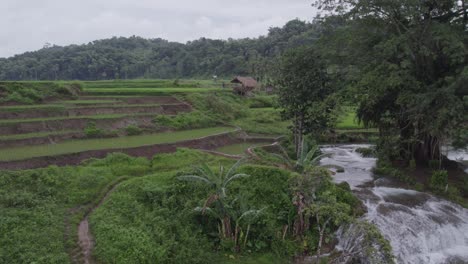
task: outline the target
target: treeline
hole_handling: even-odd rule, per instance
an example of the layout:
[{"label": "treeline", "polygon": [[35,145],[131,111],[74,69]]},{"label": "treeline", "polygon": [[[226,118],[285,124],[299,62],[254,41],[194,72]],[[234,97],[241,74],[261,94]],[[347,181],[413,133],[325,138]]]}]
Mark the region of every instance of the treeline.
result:
[{"label": "treeline", "polygon": [[281,28],[270,28],[269,33],[265,36],[253,39],[248,38],[244,39],[215,40],[203,38],[183,44],[160,39],[147,39],[135,36],[128,38],[121,37],[94,41],[83,45],[58,46],[46,47],[40,50],[26,53],[8,58],[0,58],[0,80],[96,80],[146,78],[180,78],[209,77],[216,75],[222,77],[230,77],[234,75],[252,75],[259,79],[264,80],[269,78],[273,61],[287,49],[313,43],[317,36],[319,31],[316,25],[298,20],[292,20]]}]

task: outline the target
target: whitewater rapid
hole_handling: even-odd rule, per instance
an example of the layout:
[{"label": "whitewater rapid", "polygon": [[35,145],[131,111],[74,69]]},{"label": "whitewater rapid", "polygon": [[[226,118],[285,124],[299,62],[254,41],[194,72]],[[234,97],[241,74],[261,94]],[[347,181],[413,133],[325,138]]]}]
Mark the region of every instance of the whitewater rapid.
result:
[{"label": "whitewater rapid", "polygon": [[[420,264],[468,263],[468,210],[458,205],[425,193],[399,188],[390,180],[383,178],[374,181],[371,168],[375,165],[376,159],[363,157],[355,151],[359,147],[369,147],[369,145],[341,145],[339,146],[322,146],[323,153],[332,153],[331,157],[322,159],[321,163],[341,166],[345,169],[345,173],[338,173],[333,177],[336,182],[348,182],[356,195],[365,205],[368,211],[363,218],[369,222],[375,224],[382,234],[391,244],[397,263]],[[450,153],[449,158],[463,160],[468,160],[468,155],[466,151]]]}]

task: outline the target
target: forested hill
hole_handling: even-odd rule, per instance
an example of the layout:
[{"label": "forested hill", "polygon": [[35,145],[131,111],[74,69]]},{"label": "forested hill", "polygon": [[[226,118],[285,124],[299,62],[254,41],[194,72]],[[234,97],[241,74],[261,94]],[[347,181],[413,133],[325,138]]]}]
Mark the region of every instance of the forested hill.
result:
[{"label": "forested hill", "polygon": [[270,28],[268,34],[255,39],[221,40],[215,40],[203,38],[185,44],[159,39],[146,39],[139,37],[126,38],[122,37],[95,41],[85,45],[54,46],[8,58],[0,58],[0,80],[91,80],[114,79],[149,78],[179,78],[219,76],[246,75],[253,75],[260,79],[268,78],[268,73],[274,59],[286,49],[313,42],[317,37],[318,31],[313,24],[293,19],[281,28]]}]

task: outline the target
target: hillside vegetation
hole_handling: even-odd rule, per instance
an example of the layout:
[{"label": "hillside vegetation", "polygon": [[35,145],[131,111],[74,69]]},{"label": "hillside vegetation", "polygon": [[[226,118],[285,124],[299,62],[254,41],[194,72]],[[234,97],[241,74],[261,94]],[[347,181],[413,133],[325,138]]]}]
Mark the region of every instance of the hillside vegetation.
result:
[{"label": "hillside vegetation", "polygon": [[0,59],[0,80],[98,80],[117,79],[210,77],[214,75],[230,77],[234,75],[254,75],[260,78],[267,78],[273,60],[288,48],[311,43],[316,39],[317,29],[311,24],[296,20],[288,22],[283,28],[271,28],[267,36],[254,39],[224,40],[215,40],[203,38],[183,44],[160,39],[147,39],[136,37],[99,40],[82,45],[54,46],[4,59]]}]

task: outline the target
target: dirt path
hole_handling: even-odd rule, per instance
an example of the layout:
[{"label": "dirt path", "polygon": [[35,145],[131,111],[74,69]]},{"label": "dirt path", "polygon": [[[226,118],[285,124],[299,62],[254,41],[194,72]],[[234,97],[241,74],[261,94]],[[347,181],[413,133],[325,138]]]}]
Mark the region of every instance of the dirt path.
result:
[{"label": "dirt path", "polygon": [[83,263],[88,264],[94,263],[92,257],[92,253],[94,246],[95,242],[93,237],[90,231],[89,224],[89,216],[107,200],[109,196],[124,180],[123,180],[116,183],[110,188],[99,202],[87,212],[84,218],[80,223],[78,227],[78,242],[81,249],[81,254],[83,258]]}]

